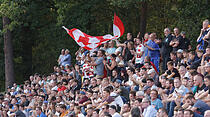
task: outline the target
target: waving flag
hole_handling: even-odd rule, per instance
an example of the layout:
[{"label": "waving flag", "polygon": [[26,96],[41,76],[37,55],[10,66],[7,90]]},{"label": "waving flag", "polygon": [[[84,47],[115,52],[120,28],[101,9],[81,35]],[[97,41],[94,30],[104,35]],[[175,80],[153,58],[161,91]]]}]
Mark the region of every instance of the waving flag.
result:
[{"label": "waving flag", "polygon": [[114,15],[114,19],[113,28],[113,32],[114,36],[117,36],[117,38],[121,37],[123,35],[124,31],[124,26],[122,22],[118,16]]},{"label": "waving flag", "polygon": [[114,36],[113,36],[109,34],[102,36],[91,36],[84,33],[78,29],[74,28],[70,30],[63,26],[63,27],[71,37],[75,40],[78,45],[88,50],[89,50],[93,49],[110,40],[116,39],[123,35],[124,31],[124,27],[122,22],[115,14],[114,19],[113,30]]}]

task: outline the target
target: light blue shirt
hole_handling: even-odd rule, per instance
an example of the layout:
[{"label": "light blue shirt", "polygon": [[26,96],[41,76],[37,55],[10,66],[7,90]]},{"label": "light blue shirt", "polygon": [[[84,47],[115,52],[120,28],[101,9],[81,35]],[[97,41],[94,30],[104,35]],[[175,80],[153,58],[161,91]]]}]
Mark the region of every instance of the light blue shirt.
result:
[{"label": "light blue shirt", "polygon": [[154,105],[156,110],[158,110],[163,107],[162,101],[161,100],[157,98],[157,99],[153,101],[151,99],[151,105]]},{"label": "light blue shirt", "polygon": [[152,105],[148,106],[148,107],[144,109],[143,116],[146,117],[156,117],[157,110],[155,108],[154,109]]}]

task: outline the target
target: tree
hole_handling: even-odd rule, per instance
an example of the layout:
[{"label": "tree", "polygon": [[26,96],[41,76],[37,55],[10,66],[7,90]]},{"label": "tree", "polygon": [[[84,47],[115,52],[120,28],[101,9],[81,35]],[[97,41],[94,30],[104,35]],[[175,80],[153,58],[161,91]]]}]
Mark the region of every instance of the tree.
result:
[{"label": "tree", "polygon": [[7,28],[7,27],[10,23],[10,21],[8,17],[3,17],[3,29],[6,29],[6,32],[4,34],[4,46],[5,62],[5,79],[6,77],[5,83],[5,87],[11,86],[14,82],[14,75],[13,54],[12,39],[12,35],[10,30],[8,29]]}]

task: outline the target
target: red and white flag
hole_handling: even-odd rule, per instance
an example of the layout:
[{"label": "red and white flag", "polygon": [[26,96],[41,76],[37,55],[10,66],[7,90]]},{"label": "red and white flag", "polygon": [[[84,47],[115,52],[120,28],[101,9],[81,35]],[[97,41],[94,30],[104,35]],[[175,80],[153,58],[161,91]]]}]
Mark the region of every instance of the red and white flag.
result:
[{"label": "red and white flag", "polygon": [[117,17],[115,13],[114,15],[114,19],[113,28],[113,32],[114,36],[117,36],[117,38],[121,37],[123,35],[124,31],[124,26],[122,22],[118,16]]},{"label": "red and white flag", "polygon": [[72,38],[76,41],[78,45],[88,50],[89,50],[93,49],[106,42],[110,40],[116,39],[123,35],[124,31],[124,27],[122,22],[115,14],[114,19],[113,30],[114,36],[113,36],[109,34],[102,36],[92,36],[88,35],[85,33],[84,33],[78,29],[74,28],[70,30],[63,26],[62,26]]}]

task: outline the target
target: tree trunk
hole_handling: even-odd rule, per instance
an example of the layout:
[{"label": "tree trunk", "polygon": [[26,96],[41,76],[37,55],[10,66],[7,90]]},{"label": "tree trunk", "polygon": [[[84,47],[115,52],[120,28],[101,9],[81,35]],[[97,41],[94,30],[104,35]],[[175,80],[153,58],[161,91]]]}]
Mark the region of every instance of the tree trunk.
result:
[{"label": "tree trunk", "polygon": [[146,23],[147,17],[147,2],[146,1],[142,1],[141,4],[141,12],[140,25],[140,30],[141,34],[140,37],[143,37],[146,32],[146,27],[147,21]]},{"label": "tree trunk", "polygon": [[[7,29],[5,33],[4,34],[4,46],[5,62],[5,89],[9,86],[11,86],[14,82],[14,74],[13,59],[13,53],[12,40],[12,36],[11,31]],[[5,27],[8,26],[10,23],[10,21],[8,17],[3,17],[3,29],[7,28]]]}]

